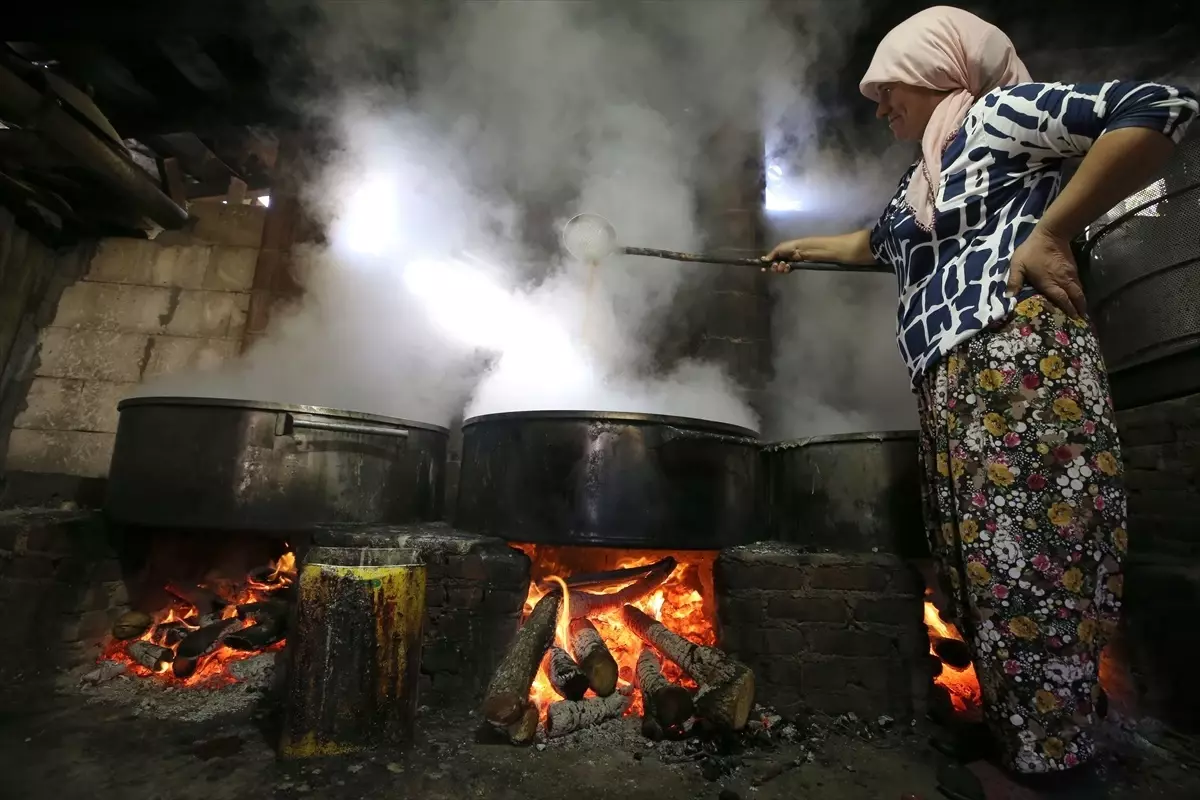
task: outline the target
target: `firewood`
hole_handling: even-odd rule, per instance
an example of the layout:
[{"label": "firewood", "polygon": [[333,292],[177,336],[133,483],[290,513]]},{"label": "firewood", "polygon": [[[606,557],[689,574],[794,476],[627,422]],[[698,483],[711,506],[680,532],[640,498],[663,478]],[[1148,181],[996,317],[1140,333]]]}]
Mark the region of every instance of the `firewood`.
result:
[{"label": "firewood", "polygon": [[155,672],[164,671],[172,662],[175,654],[168,648],[160,646],[148,641],[141,640],[131,643],[127,650],[130,657],[138,664]]},{"label": "firewood", "polygon": [[621,717],[631,703],[631,697],[623,692],[616,692],[607,697],[597,697],[576,701],[564,700],[553,703],[548,707],[546,726],[547,737],[552,738],[560,737],[605,721]]},{"label": "firewood", "polygon": [[136,639],[148,630],[153,621],[149,614],[139,611],[130,611],[121,615],[113,625],[112,634],[115,639],[122,640]]},{"label": "firewood", "polygon": [[587,619],[574,618],[570,623],[569,632],[571,647],[579,667],[586,677],[593,692],[600,697],[608,697],[614,692],[618,676],[618,665],[593,624]]},{"label": "firewood", "polygon": [[192,606],[200,616],[218,612],[228,604],[225,600],[206,588],[198,586],[190,586],[174,583],[168,583],[165,587],[166,591],[175,597]]},{"label": "firewood", "polygon": [[[663,569],[669,561],[672,572],[676,563],[674,557],[668,556],[659,561],[635,567],[630,567],[591,573],[573,574],[564,581],[569,589],[583,589],[591,587],[606,586],[634,580],[654,571]],[[537,585],[544,591],[548,591],[557,585],[554,581],[544,580]]]},{"label": "firewood", "polygon": [[972,660],[969,648],[965,642],[950,638],[931,635],[932,649],[940,659],[953,668],[962,670],[972,665]]},{"label": "firewood", "polygon": [[496,669],[486,691],[481,712],[483,718],[494,725],[507,726],[517,722],[525,712],[531,686],[542,660],[553,641],[560,602],[560,594],[552,591],[540,599],[509,645],[504,657]]},{"label": "firewood", "polygon": [[569,654],[564,650],[556,646],[552,646],[545,657],[543,665],[552,687],[560,696],[568,700],[581,700],[590,686],[588,678]]},{"label": "firewood", "polygon": [[755,681],[753,672],[747,667],[716,648],[698,644],[676,634],[634,606],[626,605],[623,609],[624,623],[641,639],[678,666],[701,686],[694,703],[699,716],[718,726],[738,731],[746,726],[753,703]]},{"label": "firewood", "polygon": [[260,623],[267,619],[286,619],[288,611],[288,604],[280,599],[270,599],[268,600],[242,604],[237,606],[236,611],[239,619]]},{"label": "firewood", "polygon": [[604,612],[616,609],[638,600],[652,592],[664,583],[678,565],[674,558],[668,557],[658,562],[640,578],[628,586],[610,594],[597,594],[576,590],[570,590],[569,613],[573,619],[588,618]]},{"label": "firewood", "polygon": [[690,692],[683,687],[672,683],[663,675],[659,659],[650,647],[643,647],[639,655],[635,674],[637,686],[642,694],[644,710],[652,713],[662,729],[669,729],[682,724],[692,717],[694,712],[694,703]]},{"label": "firewood", "polygon": [[175,651],[178,658],[195,659],[213,651],[219,646],[224,636],[235,623],[239,622],[235,618],[220,620],[191,632],[181,641]]},{"label": "firewood", "polygon": [[285,638],[285,627],[281,619],[268,619],[261,622],[244,627],[225,636],[221,643],[235,650],[246,651],[262,650],[275,644]]},{"label": "firewood", "polygon": [[172,671],[175,677],[181,679],[185,680],[194,674],[198,666],[199,658],[181,658],[177,656],[172,663]]},{"label": "firewood", "polygon": [[159,643],[168,647],[173,647],[179,643],[190,633],[195,629],[179,619],[171,622],[161,624],[156,627],[152,638]]},{"label": "firewood", "polygon": [[531,744],[536,737],[540,720],[537,707],[533,703],[528,703],[525,709],[517,721],[506,727],[506,731],[509,741],[513,744],[518,746]]}]

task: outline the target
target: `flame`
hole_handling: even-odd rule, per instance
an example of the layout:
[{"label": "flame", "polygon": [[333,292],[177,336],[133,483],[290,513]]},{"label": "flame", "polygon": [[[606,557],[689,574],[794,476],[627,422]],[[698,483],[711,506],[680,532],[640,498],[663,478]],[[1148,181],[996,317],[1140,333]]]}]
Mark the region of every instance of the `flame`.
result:
[{"label": "flame", "polygon": [[[669,554],[679,562],[674,571],[657,590],[631,603],[676,633],[700,644],[716,645],[713,609],[703,597],[712,596],[711,579],[714,552],[686,552],[628,551],[586,547],[553,547],[522,544],[514,545],[532,559],[531,582],[525,606],[526,616],[544,593],[537,585],[543,581],[561,581],[560,576],[647,565]],[[638,655],[642,647],[642,641],[624,626],[620,608],[590,617],[619,666],[619,686],[632,684]],[[540,668],[531,689],[531,698],[544,718],[548,705],[562,699],[553,689],[544,669]],[[566,634],[569,617],[561,608],[556,631],[557,642],[570,653],[569,639]],[[665,676],[690,688],[696,687],[674,664],[666,660],[663,665]],[[603,594],[616,592],[633,581],[606,586],[585,588],[589,593]],[[636,693],[627,714],[641,714],[641,695]]]},{"label": "flame", "polygon": [[[962,669],[957,669],[942,661],[942,672],[934,679],[935,683],[946,688],[956,711],[963,713],[973,713],[981,707],[981,691],[973,663]],[[964,641],[956,628],[942,620],[935,606],[927,600],[924,605],[924,621],[929,630],[940,638]],[[931,635],[930,654],[936,656]]]},{"label": "flame", "polygon": [[[194,673],[185,679],[176,678],[169,663],[160,665],[155,669],[146,668],[130,657],[127,647],[135,641],[146,641],[175,650],[178,643],[171,645],[166,644],[167,624],[178,623],[190,631],[199,629],[199,611],[190,604],[177,599],[168,607],[152,615],[153,623],[138,639],[123,641],[111,640],[102,653],[100,659],[124,662],[130,672],[145,677],[152,676],[178,685],[193,686],[203,685],[216,687],[238,682],[227,668],[230,663],[242,660],[267,652],[275,652],[284,646],[285,640],[259,651],[242,651],[222,646],[201,658]],[[271,572],[261,581],[248,577],[243,581],[216,580],[205,586],[228,603],[221,611],[221,619],[237,618],[237,606],[269,599],[270,593],[292,583],[295,575],[295,554],[289,550],[269,565]],[[251,627],[255,622],[248,621],[232,626],[238,630]]]}]

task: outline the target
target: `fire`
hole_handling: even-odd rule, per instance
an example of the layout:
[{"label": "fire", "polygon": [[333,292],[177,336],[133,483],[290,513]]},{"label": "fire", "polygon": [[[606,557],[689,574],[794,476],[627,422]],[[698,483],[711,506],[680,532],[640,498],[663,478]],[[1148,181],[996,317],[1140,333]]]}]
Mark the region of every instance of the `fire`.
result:
[{"label": "fire", "polygon": [[[544,581],[569,579],[573,574],[643,566],[671,554],[679,563],[661,587],[631,604],[663,623],[673,631],[701,644],[716,645],[713,609],[709,600],[712,596],[711,576],[714,554],[706,552],[629,551],[584,547],[555,547],[521,544],[516,546],[532,559],[531,582],[525,606],[526,616],[544,593],[538,584]],[[624,626],[620,608],[590,617],[619,667],[619,686],[631,685],[642,641]],[[562,699],[553,689],[544,669],[539,669],[531,691],[531,698],[543,716],[549,704]],[[694,684],[670,661],[663,663],[664,675],[694,689]],[[567,616],[560,613],[555,643],[571,653],[566,633]],[[606,594],[620,590],[633,581],[586,588],[589,593]],[[641,697],[636,694],[627,714],[641,714]]]},{"label": "fire", "polygon": [[[100,659],[124,662],[130,672],[144,677],[151,676],[185,686],[220,686],[238,682],[228,670],[229,664],[267,652],[275,652],[287,643],[283,640],[261,650],[236,650],[222,645],[212,652],[201,657],[194,672],[186,678],[176,678],[170,664],[161,664],[155,669],[147,668],[133,659],[127,650],[136,641],[146,641],[175,651],[179,642],[168,645],[166,639],[170,624],[176,623],[189,632],[200,629],[200,611],[185,600],[176,599],[170,606],[152,615],[152,624],[138,639],[122,641],[110,640]],[[295,554],[289,551],[267,565],[269,573],[259,569],[260,579],[249,575],[244,581],[214,580],[202,586],[227,603],[220,613],[220,619],[235,619],[239,605],[269,600],[272,593],[292,584],[295,574]],[[234,623],[233,628],[241,631],[256,624],[251,619],[241,623]]]},{"label": "fire", "polygon": [[[946,688],[956,711],[963,713],[973,713],[981,707],[981,692],[974,665],[969,665],[963,669],[957,669],[943,662],[941,672],[933,682]],[[964,641],[955,626],[945,623],[932,603],[927,601],[924,605],[924,621],[929,630],[940,638]],[[930,654],[936,656],[931,635]]]}]

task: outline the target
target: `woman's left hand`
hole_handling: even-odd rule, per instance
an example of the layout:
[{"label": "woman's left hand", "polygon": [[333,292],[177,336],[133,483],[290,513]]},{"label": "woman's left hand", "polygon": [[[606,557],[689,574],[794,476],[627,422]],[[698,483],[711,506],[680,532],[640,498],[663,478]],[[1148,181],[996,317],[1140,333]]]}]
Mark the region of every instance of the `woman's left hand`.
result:
[{"label": "woman's left hand", "polygon": [[1038,225],[1014,252],[1010,264],[1010,274],[1007,287],[1010,296],[1015,296],[1026,281],[1073,319],[1081,319],[1086,313],[1086,302],[1078,273],[1078,269],[1068,241]]}]

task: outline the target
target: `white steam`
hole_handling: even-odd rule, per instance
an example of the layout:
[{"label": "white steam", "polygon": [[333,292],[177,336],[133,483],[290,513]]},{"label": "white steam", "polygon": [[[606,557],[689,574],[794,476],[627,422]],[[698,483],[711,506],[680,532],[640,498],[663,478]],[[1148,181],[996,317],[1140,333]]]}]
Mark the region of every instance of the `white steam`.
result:
[{"label": "white steam", "polygon": [[[831,15],[815,0],[787,4],[792,17],[781,19],[767,0],[431,3],[426,0],[380,3],[281,3],[280,16],[319,11],[303,21],[300,59],[314,64],[323,83],[306,96],[303,108],[333,143],[305,187],[304,200],[328,231],[327,245],[302,251],[304,297],[299,307],[273,318],[269,332],[239,361],[210,374],[169,379],[145,388],[146,393],[180,393],[331,406],[444,424],[461,414],[550,409],[640,412],[695,417],[759,428],[742,391],[713,363],[659,363],[661,341],[679,289],[713,272],[681,264],[612,256],[595,268],[562,257],[556,231],[575,212],[599,213],[613,223],[618,243],[686,250],[705,246],[696,213],[698,189],[706,176],[731,172],[708,143],[718,131],[761,131],[775,163],[802,160],[809,166],[784,178],[810,177],[811,195],[838,209],[863,202],[858,195],[836,196],[820,188],[846,184],[816,147],[816,104],[806,86],[817,69],[836,63],[860,3],[850,1]],[[777,335],[775,393],[837,408],[841,398],[811,388],[813,371],[829,371],[840,357],[824,350],[834,331],[860,342],[862,314],[891,322],[895,306],[836,290],[837,278],[807,285],[805,324]],[[873,332],[843,374],[874,368],[876,351],[898,362],[892,341],[876,343]],[[775,404],[780,413],[795,419],[813,412]],[[872,197],[880,208],[891,190]]]}]

